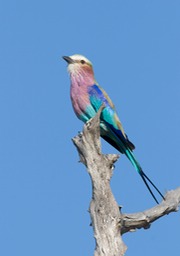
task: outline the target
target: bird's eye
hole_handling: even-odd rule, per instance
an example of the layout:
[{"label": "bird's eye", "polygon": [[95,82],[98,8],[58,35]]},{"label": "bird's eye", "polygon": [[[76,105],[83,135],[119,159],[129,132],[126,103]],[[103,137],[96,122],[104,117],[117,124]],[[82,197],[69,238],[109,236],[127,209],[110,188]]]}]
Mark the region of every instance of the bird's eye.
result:
[{"label": "bird's eye", "polygon": [[83,60],[79,61],[82,63],[80,64],[85,64],[85,61]]}]

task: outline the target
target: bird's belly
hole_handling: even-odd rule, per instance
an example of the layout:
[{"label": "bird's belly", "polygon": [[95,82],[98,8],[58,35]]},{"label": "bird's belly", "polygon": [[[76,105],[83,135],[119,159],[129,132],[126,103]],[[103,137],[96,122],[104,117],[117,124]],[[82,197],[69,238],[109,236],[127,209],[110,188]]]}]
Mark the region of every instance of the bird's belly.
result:
[{"label": "bird's belly", "polygon": [[74,111],[78,118],[84,122],[86,122],[96,114],[95,110],[94,109],[91,105],[88,97],[85,95],[80,96],[80,94],[78,95],[77,93],[74,95],[71,94],[71,98],[72,104]]}]

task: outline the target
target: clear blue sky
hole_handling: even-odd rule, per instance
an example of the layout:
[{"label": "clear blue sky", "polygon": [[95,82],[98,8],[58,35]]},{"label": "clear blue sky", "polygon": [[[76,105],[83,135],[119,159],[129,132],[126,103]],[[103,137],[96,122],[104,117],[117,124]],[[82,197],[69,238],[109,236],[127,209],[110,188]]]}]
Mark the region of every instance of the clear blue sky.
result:
[{"label": "clear blue sky", "polygon": [[[5,0],[0,2],[0,118],[1,122],[0,129],[0,256],[25,256],[93,255],[94,242],[88,209],[91,196],[91,186],[89,177],[83,165],[78,162],[78,154],[70,139],[82,129],[82,124],[73,113],[69,95],[69,79],[66,69],[66,63],[61,59],[61,55],[83,54],[93,62],[97,81],[103,86],[113,100],[127,134],[136,146],[135,155],[148,174],[163,193],[180,185],[179,149],[180,105],[180,1],[140,0],[89,1],[81,0],[71,1],[63,0],[41,1]],[[154,255],[178,255],[180,248],[179,240],[180,234],[180,213],[174,213],[155,222],[150,229],[126,234],[124,240],[128,247],[127,255],[149,256]],[[128,160],[123,155],[116,165],[112,182],[112,189],[119,204],[123,206],[123,212],[141,211],[154,205],[153,200]],[[103,142],[103,153],[116,153],[115,149]]]}]

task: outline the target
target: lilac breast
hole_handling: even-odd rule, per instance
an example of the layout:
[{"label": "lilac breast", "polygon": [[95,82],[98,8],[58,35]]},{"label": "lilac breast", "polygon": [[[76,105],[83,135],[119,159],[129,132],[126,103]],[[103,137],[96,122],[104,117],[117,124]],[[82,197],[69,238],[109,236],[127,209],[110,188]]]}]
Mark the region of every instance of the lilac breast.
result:
[{"label": "lilac breast", "polygon": [[91,118],[93,114],[94,117],[95,112],[90,103],[88,91],[88,87],[89,87],[88,83],[93,81],[88,81],[88,79],[83,79],[82,75],[77,77],[71,76],[71,87],[70,92],[71,100],[74,111],[78,118],[85,122]]}]

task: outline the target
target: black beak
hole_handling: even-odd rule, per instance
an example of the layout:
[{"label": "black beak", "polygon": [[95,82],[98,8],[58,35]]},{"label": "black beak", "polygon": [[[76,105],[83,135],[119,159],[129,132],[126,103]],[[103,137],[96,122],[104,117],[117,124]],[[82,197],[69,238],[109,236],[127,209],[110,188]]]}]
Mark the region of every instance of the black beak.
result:
[{"label": "black beak", "polygon": [[68,56],[63,56],[62,58],[69,64],[75,63],[73,62],[75,61]]}]

